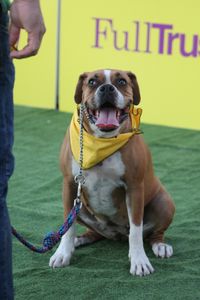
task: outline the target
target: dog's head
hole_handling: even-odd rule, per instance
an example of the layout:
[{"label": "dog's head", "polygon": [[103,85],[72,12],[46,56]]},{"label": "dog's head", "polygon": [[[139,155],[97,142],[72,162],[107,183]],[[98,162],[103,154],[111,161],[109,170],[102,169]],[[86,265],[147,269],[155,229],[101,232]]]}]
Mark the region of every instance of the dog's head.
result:
[{"label": "dog's head", "polygon": [[91,120],[90,125],[91,129],[99,136],[109,137],[116,135],[127,118],[130,107],[131,104],[138,105],[140,101],[140,92],[136,77],[133,73],[119,70],[96,70],[98,71],[84,73],[80,75],[75,94],[75,101],[77,104],[84,103],[87,109],[87,112]]}]

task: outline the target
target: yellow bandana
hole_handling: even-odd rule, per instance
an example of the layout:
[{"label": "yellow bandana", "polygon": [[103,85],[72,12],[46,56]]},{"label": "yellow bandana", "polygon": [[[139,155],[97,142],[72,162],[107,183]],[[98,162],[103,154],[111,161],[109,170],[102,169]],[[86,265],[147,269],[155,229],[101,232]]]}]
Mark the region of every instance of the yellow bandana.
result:
[{"label": "yellow bandana", "polygon": [[[136,134],[140,134],[142,132],[139,128],[140,123],[140,119],[142,112],[141,108],[136,109],[132,106],[129,113],[131,118],[132,126],[132,131],[128,133],[122,133],[115,137],[109,138],[102,138],[96,137],[90,134],[83,130],[83,169],[88,169],[99,163],[122,147],[122,146],[126,144],[131,137]],[[80,147],[79,140],[80,130],[80,126],[78,122],[78,115],[77,110],[73,116],[71,121],[70,128],[70,144],[74,159],[79,163]]]}]

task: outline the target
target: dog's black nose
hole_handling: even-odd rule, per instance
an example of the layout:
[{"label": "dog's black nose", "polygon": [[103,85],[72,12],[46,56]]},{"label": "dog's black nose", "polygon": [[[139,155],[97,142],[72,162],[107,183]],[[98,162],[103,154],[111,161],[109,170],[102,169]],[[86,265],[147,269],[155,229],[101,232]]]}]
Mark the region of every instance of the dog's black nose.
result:
[{"label": "dog's black nose", "polygon": [[113,94],[115,91],[115,89],[113,85],[109,84],[106,84],[102,85],[99,89],[100,94],[103,94],[101,95],[106,94]]}]

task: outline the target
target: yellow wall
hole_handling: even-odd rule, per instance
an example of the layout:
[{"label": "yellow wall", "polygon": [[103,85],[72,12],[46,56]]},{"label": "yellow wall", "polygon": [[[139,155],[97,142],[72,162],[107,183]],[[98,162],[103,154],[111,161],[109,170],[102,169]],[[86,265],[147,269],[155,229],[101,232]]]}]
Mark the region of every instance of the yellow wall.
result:
[{"label": "yellow wall", "polygon": [[[48,30],[43,41],[40,51],[38,55],[34,57],[17,61],[15,60],[16,77],[14,95],[16,105],[17,104],[29,105],[31,106],[52,108],[54,107],[55,89],[55,68],[56,64],[55,60],[56,54],[56,43],[55,45],[56,37],[56,12],[57,6],[55,0],[41,1],[42,5],[42,9],[44,14],[46,26]],[[23,33],[19,46],[24,46],[26,41],[27,36]]]},{"label": "yellow wall", "polygon": [[[199,17],[200,5],[199,0],[188,1],[184,0],[165,0],[125,0],[121,1],[111,0],[103,0],[99,1],[87,0],[83,1],[79,0],[70,1],[62,0],[61,31],[61,55],[60,106],[61,110],[72,111],[74,107],[73,102],[74,91],[79,74],[82,72],[100,68],[114,68],[130,70],[137,75],[141,90],[142,100],[140,105],[143,109],[143,122],[173,126],[200,129],[199,114],[200,106],[199,102],[200,94],[199,84],[200,72],[200,21]],[[15,103],[44,107],[54,107],[55,91],[55,60],[56,22],[56,0],[41,0],[42,7],[45,19],[47,30],[40,53],[37,57],[18,62],[16,62],[17,77],[15,91]],[[113,33],[109,21],[101,19],[112,19],[113,30],[116,30],[119,38],[118,44],[123,45],[123,30],[129,33],[129,44],[126,49],[116,50],[113,45]],[[164,32],[164,44],[163,53],[159,53],[158,48],[160,31],[153,24],[171,24],[173,28]],[[192,51],[193,39],[198,45],[194,47],[193,56],[185,57],[180,52],[180,34],[186,40],[186,52]],[[100,32],[105,31],[106,39],[103,34],[99,34],[99,48],[95,47],[95,19],[100,18]],[[136,21],[140,27],[139,52],[134,51],[136,35]],[[168,39],[170,34],[179,36],[173,41],[172,54],[167,54],[169,44]],[[145,51],[147,46],[147,23],[150,28],[150,48]]]}]

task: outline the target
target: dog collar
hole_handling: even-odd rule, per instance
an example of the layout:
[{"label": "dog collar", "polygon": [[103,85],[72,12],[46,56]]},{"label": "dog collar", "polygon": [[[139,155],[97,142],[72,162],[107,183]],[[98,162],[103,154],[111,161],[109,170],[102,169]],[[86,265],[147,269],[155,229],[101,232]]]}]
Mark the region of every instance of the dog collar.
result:
[{"label": "dog collar", "polygon": [[[94,136],[83,130],[83,142],[84,146],[83,151],[83,169],[88,169],[96,165],[115,152],[125,145],[133,135],[142,133],[139,128],[140,122],[140,118],[142,113],[142,109],[140,108],[135,109],[133,105],[132,107],[131,105],[129,113],[132,125],[132,131],[127,133],[122,133],[115,137],[109,138],[102,138]],[[79,162],[80,150],[79,140],[80,132],[80,126],[78,120],[79,119],[77,109],[72,118],[70,126],[70,143],[73,156],[76,161]]]}]

